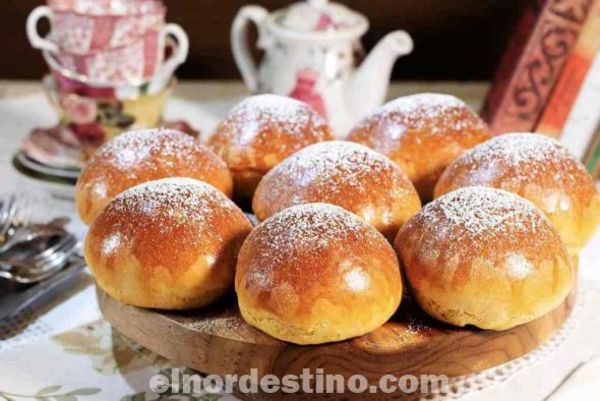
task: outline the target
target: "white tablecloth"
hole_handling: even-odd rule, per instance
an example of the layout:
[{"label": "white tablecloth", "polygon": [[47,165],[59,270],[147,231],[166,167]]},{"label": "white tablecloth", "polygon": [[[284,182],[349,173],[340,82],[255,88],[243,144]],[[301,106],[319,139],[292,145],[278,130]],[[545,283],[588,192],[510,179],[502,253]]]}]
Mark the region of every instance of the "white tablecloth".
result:
[{"label": "white tablecloth", "polygon": [[[0,398],[8,393],[26,395],[49,386],[60,385],[66,388],[97,388],[98,392],[90,391],[83,399],[88,400],[118,399],[123,396],[146,391],[148,375],[162,365],[152,356],[129,375],[113,367],[108,351],[92,341],[77,352],[73,348],[82,347],[81,342],[87,337],[81,333],[100,332],[108,330],[97,308],[91,278],[84,273],[77,285],[53,303],[39,310],[29,311],[9,323],[0,323]],[[580,399],[595,399],[600,391],[600,318],[600,234],[583,251],[580,260],[580,278],[585,300],[581,302],[579,318],[550,351],[497,376],[491,387],[462,396],[466,400],[543,400],[558,386],[558,390],[550,396],[553,401]],[[41,92],[29,89],[27,95],[14,95],[14,90],[5,87],[1,93],[4,97],[0,101],[0,191],[7,192],[14,188],[31,187],[31,181],[25,181],[16,174],[11,165],[11,158],[21,139],[33,126],[48,126],[55,123],[56,118]],[[170,100],[166,114],[168,119],[186,119],[205,134],[210,132],[220,117],[234,101],[243,95],[243,89],[237,84],[211,84],[186,85],[179,92],[180,96]],[[83,237],[85,228],[75,215],[72,202],[47,198],[36,212],[43,216],[69,215],[74,219],[70,228]],[[451,92],[463,97],[473,95],[465,100],[477,106],[485,86],[481,85],[471,88],[459,85],[436,86],[434,90]],[[433,90],[427,87],[406,85],[394,87],[393,93]],[[86,367],[95,374],[79,377]],[[102,335],[90,336],[101,343]],[[75,345],[71,342],[72,338],[81,338]],[[59,340],[50,337],[59,334]]]}]

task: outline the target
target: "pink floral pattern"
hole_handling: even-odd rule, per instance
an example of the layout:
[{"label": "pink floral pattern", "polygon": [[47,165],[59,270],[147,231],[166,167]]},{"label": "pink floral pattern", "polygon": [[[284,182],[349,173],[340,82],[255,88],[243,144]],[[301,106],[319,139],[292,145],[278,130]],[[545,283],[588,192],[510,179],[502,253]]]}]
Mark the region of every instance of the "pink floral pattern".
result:
[{"label": "pink floral pattern", "polygon": [[76,124],[87,124],[95,122],[98,113],[98,109],[95,101],[91,99],[83,97],[66,95],[59,100],[61,106],[65,114],[68,115],[71,121]]},{"label": "pink floral pattern", "polygon": [[85,55],[80,55],[61,53],[55,55],[61,65],[65,68],[83,75],[94,81],[110,82],[114,85],[126,84],[144,79],[152,76],[160,64],[161,58],[158,45],[160,32],[152,31],[130,45],[103,52],[98,52]]},{"label": "pink floral pattern", "polygon": [[320,94],[316,90],[316,84],[319,77],[318,72],[308,69],[305,69],[298,71],[296,83],[289,96],[304,102],[312,106],[319,114],[325,118],[327,118],[324,102]]},{"label": "pink floral pattern", "polygon": [[147,14],[127,15],[97,15],[55,10],[51,38],[59,47],[64,52],[81,55],[96,51],[105,51],[109,49],[129,45],[151,31],[158,32],[164,23],[165,16],[164,12],[155,12]]},{"label": "pink floral pattern", "polygon": [[73,53],[82,53],[90,50],[92,41],[94,34],[94,20],[84,15],[80,15],[72,13],[68,13],[57,12],[54,17],[54,21],[51,35],[52,39],[60,48]]}]

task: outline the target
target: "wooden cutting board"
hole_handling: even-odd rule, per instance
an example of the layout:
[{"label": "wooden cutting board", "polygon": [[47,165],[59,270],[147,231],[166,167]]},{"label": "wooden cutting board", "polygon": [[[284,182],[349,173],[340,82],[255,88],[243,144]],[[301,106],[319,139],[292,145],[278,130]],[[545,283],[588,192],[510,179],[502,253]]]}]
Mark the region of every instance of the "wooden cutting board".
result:
[{"label": "wooden cutting board", "polygon": [[[341,374],[347,377],[357,373],[365,375],[374,384],[382,375],[390,373],[399,376],[406,374],[432,374],[456,376],[477,372],[505,363],[522,356],[539,346],[561,327],[571,312],[575,301],[575,291],[557,308],[543,317],[524,325],[501,332],[480,330],[475,328],[455,328],[429,318],[415,304],[405,300],[393,318],[382,327],[367,335],[347,341],[316,346],[298,346],[277,340],[246,324],[241,317],[233,294],[218,304],[200,310],[174,313],[138,308],[120,303],[98,288],[97,297],[103,314],[116,330],[154,352],[175,362],[205,373],[220,374],[248,374],[251,368],[257,368],[259,376],[270,373],[281,377],[286,374],[300,374],[303,368],[322,368],[325,373]],[[320,399],[314,394],[286,395],[287,400]],[[380,394],[370,398],[379,400],[406,399],[396,394]],[[253,396],[259,400],[281,399],[281,395],[262,394]],[[349,395],[340,399],[366,399],[365,395]]]}]

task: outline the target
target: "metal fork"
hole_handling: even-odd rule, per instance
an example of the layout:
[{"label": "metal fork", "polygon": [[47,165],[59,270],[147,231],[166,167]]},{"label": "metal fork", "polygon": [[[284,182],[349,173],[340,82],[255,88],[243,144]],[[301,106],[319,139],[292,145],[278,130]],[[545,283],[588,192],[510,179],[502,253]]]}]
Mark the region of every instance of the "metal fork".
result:
[{"label": "metal fork", "polygon": [[42,224],[29,225],[16,228],[13,234],[8,237],[0,246],[0,254],[5,253],[15,246],[31,242],[40,239],[56,236],[66,232],[66,231],[52,220],[50,223],[41,225]]},{"label": "metal fork", "polygon": [[23,260],[12,259],[4,261],[0,261],[0,277],[22,284],[30,284],[39,282],[51,276],[64,267],[68,261],[69,257],[74,254],[78,246],[78,242],[73,235],[67,234],[60,238],[55,244],[34,256]]}]

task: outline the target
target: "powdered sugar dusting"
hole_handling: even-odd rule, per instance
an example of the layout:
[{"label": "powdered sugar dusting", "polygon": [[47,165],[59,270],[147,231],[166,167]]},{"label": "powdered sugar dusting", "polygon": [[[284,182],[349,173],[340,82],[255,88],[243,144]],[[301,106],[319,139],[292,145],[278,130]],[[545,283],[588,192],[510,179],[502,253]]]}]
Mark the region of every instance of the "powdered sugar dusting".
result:
[{"label": "powdered sugar dusting", "polygon": [[238,145],[246,145],[252,142],[264,126],[275,125],[282,127],[282,133],[296,135],[300,134],[311,124],[320,125],[325,124],[324,120],[307,104],[288,97],[270,94],[262,94],[247,98],[231,109],[221,124],[231,127],[229,131],[235,133],[236,138],[234,142]]},{"label": "powdered sugar dusting", "polygon": [[[529,133],[513,133],[497,136],[475,147],[463,155],[459,163],[469,164],[481,170],[480,174],[485,175],[481,179],[492,178],[498,170],[500,162],[503,166],[512,168],[518,179],[525,179],[533,175],[554,172],[556,180],[573,179],[569,172],[571,168],[556,168],[565,162],[569,163],[575,159],[565,147],[554,139],[544,135]],[[523,168],[533,163],[536,168]]]},{"label": "powdered sugar dusting", "polygon": [[520,197],[506,191],[482,187],[467,187],[449,193],[424,207],[421,213],[424,219],[433,225],[438,224],[447,226],[451,229],[460,228],[466,235],[477,236],[492,234],[509,229],[520,231],[535,229],[534,225],[545,219],[541,212],[531,203]]},{"label": "powdered sugar dusting", "polygon": [[170,157],[174,160],[188,159],[193,160],[195,150],[197,146],[201,146],[190,136],[175,130],[163,129],[157,129],[130,131],[118,136],[100,148],[93,158],[108,159],[113,167],[121,170],[126,171],[132,167],[141,167],[144,163],[148,163],[150,159],[160,153],[161,159],[164,163],[168,163]]},{"label": "powdered sugar dusting", "polygon": [[[324,251],[333,247],[343,238],[354,238],[358,243],[368,244],[374,241],[384,241],[380,234],[354,215],[337,206],[321,203],[313,203],[294,206],[284,210],[267,219],[255,229],[247,240],[262,244],[258,255],[261,268],[254,270],[247,280],[255,286],[260,287],[269,286],[273,281],[274,267],[296,259],[300,255],[308,255],[314,252]],[[360,278],[355,274],[349,277],[360,287]]]},{"label": "powdered sugar dusting", "polygon": [[404,114],[412,114],[424,112],[430,114],[438,113],[453,108],[466,107],[466,105],[463,101],[452,95],[433,93],[419,93],[421,94],[410,95],[397,98],[385,104],[380,108],[380,112],[386,113],[389,112],[400,112]]},{"label": "powdered sugar dusting", "polygon": [[264,221],[260,226],[261,230],[269,239],[268,243],[273,247],[283,251],[296,249],[303,247],[313,247],[321,249],[326,247],[333,241],[350,233],[363,236],[365,223],[352,214],[339,207],[322,203],[312,203],[289,208]]},{"label": "powdered sugar dusting", "polygon": [[[451,129],[459,131],[480,120],[477,119],[468,119],[462,118],[466,110],[470,110],[463,101],[451,95],[431,93],[418,94],[400,97],[385,104],[360,123],[358,128],[363,128],[375,121],[382,121],[392,139],[398,139],[407,132],[407,127],[415,129],[427,128],[426,132],[430,134],[439,134]],[[429,124],[433,119],[436,124]]]},{"label": "powdered sugar dusting", "polygon": [[270,185],[268,196],[274,198],[280,197],[279,191],[289,191],[289,186],[297,187],[299,194],[303,187],[310,186],[314,189],[322,183],[323,190],[332,193],[336,193],[351,186],[359,190],[365,190],[364,183],[373,181],[369,178],[375,174],[393,178],[396,182],[391,187],[399,187],[403,176],[398,167],[391,161],[381,154],[365,146],[356,143],[340,141],[331,141],[311,145],[290,156],[268,173],[264,180],[266,184],[271,179],[281,182],[285,181],[288,185]]},{"label": "powdered sugar dusting", "polygon": [[[223,210],[235,208],[234,204],[219,191],[210,185],[194,179],[178,177],[147,182],[134,187],[122,193],[110,204],[108,208],[119,211],[129,215],[134,214],[138,216],[136,224],[161,224],[165,215],[169,217],[170,225],[183,225],[191,222],[202,223],[208,217],[213,216]],[[172,227],[163,224],[160,229],[167,231]]]}]

